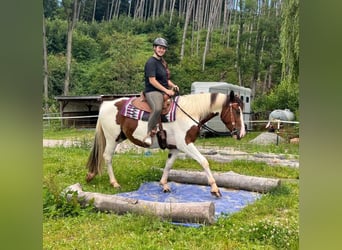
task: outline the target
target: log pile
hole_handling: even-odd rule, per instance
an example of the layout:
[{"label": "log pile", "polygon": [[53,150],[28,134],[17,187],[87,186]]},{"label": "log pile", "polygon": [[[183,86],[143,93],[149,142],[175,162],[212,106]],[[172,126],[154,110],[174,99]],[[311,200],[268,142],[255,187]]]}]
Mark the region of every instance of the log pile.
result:
[{"label": "log pile", "polygon": [[[92,203],[97,210],[111,212],[119,214],[130,213],[141,214],[145,215],[156,216],[164,220],[170,220],[174,222],[189,223],[212,224],[215,222],[215,204],[212,202],[188,202],[184,203],[170,202],[157,202],[141,200],[113,195],[90,192],[84,192],[80,184],[77,183],[66,188],[64,191],[67,195],[67,199],[71,200],[73,193],[77,193],[78,201],[83,205]],[[280,180],[276,179],[259,177],[242,175],[232,172],[225,173],[212,173],[218,186],[228,188],[244,190],[265,193],[280,185]],[[171,170],[169,174],[168,180],[180,183],[196,184],[201,185],[208,185],[207,177],[203,172],[195,171]]]}]

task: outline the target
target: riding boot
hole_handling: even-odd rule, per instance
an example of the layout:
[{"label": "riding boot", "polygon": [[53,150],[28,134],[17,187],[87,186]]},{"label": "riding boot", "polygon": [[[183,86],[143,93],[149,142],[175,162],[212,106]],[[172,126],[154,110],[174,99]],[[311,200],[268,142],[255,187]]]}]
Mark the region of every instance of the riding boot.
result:
[{"label": "riding boot", "polygon": [[149,145],[147,146],[151,146],[153,144],[153,140],[155,135],[157,132],[156,128],[152,130],[144,137],[143,142],[147,144]]},{"label": "riding boot", "polygon": [[152,137],[149,135],[147,135],[143,140],[143,142],[149,146],[153,145],[152,144]]}]

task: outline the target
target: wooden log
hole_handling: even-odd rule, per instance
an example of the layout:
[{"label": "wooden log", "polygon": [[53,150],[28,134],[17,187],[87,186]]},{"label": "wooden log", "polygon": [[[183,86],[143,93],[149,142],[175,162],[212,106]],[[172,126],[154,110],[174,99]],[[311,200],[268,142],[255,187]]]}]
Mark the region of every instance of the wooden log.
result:
[{"label": "wooden log", "polygon": [[[231,171],[226,173],[213,173],[217,186],[221,187],[251,191],[263,193],[267,192],[279,186],[281,183],[280,179],[268,178],[252,176],[248,176],[235,173]],[[195,171],[175,170],[171,170],[167,180],[182,183],[194,184],[203,185],[208,185],[208,181],[206,176],[204,172]]]},{"label": "wooden log", "polygon": [[[157,202],[147,201],[111,195],[92,192],[83,192],[80,184],[78,183],[72,185],[65,189],[65,192],[71,191],[72,192],[77,192],[79,202],[82,204],[88,204],[93,200],[95,208],[101,211],[107,211],[122,214],[130,212],[132,213],[156,216],[162,219],[169,220],[176,222],[190,223],[213,224],[214,222],[215,206],[213,202],[191,202],[187,203],[165,202]],[[71,198],[72,194],[68,194],[67,198]]]}]

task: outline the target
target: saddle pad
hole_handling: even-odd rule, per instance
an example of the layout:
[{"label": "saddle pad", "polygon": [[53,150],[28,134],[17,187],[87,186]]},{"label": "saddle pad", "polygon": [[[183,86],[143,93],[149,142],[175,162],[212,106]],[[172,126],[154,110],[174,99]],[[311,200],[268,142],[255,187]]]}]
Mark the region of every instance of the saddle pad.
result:
[{"label": "saddle pad", "polygon": [[[131,119],[147,121],[151,112],[144,111],[139,109],[132,105],[132,100],[137,97],[133,97],[129,99],[128,99],[124,106],[122,108],[120,114],[126,117],[133,118]],[[161,116],[161,121],[164,122],[171,122],[175,121],[176,117],[176,104],[175,104],[178,100],[178,95],[172,103],[171,102],[171,107],[170,112],[166,114]]]}]

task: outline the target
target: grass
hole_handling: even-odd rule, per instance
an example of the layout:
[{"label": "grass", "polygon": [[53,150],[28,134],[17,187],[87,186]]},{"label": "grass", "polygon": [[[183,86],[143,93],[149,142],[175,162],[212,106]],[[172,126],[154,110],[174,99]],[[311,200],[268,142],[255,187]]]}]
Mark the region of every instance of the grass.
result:
[{"label": "grass", "polygon": [[[63,189],[72,184],[79,182],[85,191],[106,193],[110,194],[135,190],[145,181],[159,181],[161,174],[156,168],[163,168],[168,151],[156,151],[149,155],[144,153],[128,152],[115,155],[114,164],[116,177],[122,186],[122,190],[114,190],[109,184],[107,173],[97,177],[90,183],[86,183],[85,178],[86,172],[85,165],[90,149],[88,141],[92,139],[95,130],[64,129],[60,130],[44,131],[43,138],[85,140],[81,145],[68,148],[60,147],[43,149],[43,160],[44,164],[43,175],[43,249],[216,249],[298,249],[299,245],[299,188],[298,181],[284,181],[280,187],[262,196],[262,198],[233,215],[222,217],[213,225],[196,228],[177,226],[154,217],[131,214],[120,215],[96,212],[91,207],[81,208],[77,202],[67,203],[64,197],[60,195]],[[278,166],[270,166],[259,162],[235,161],[228,163],[220,163],[209,160],[212,171],[234,171],[241,174],[280,178],[292,180],[299,179],[299,169]],[[298,155],[298,145],[287,144],[263,146],[249,145],[248,141],[258,135],[250,132],[247,137],[238,142],[228,138],[209,138],[196,140],[196,144],[210,147],[215,145],[219,147],[230,146],[242,151],[253,152],[262,152]],[[201,170],[200,166],[191,159],[177,159],[173,169],[192,169]]]}]

